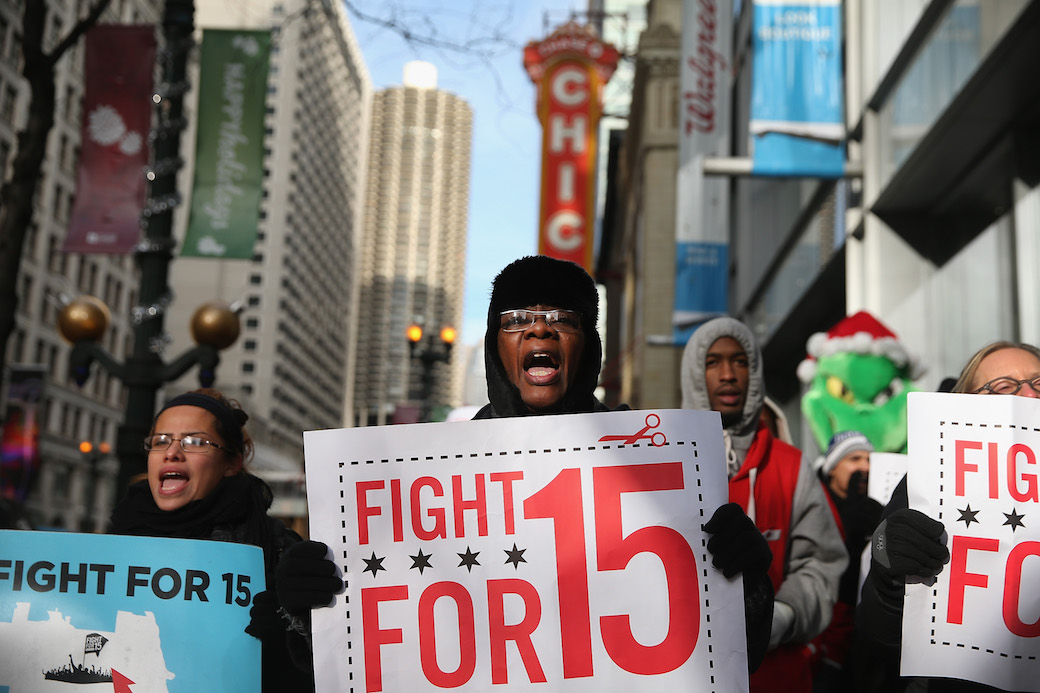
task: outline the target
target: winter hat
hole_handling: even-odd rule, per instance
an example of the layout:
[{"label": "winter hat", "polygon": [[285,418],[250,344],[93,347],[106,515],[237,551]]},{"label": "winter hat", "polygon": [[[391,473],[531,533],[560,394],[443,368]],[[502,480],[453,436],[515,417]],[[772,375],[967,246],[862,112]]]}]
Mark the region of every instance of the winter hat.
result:
[{"label": "winter hat", "polygon": [[560,403],[557,413],[592,411],[595,401],[594,392],[598,382],[602,356],[602,345],[598,331],[599,295],[593,278],[581,267],[573,262],[538,255],[523,257],[507,265],[495,278],[492,287],[485,338],[485,366],[489,400],[498,416],[526,415],[527,411],[517,387],[509,381],[499,356],[497,339],[500,326],[500,313],[505,310],[541,305],[576,311],[581,314],[585,345],[574,382]]},{"label": "winter hat", "polygon": [[598,320],[598,294],[594,280],[585,270],[575,263],[539,255],[523,257],[506,266],[494,280],[490,303],[488,327],[498,329],[498,317],[501,311],[543,304],[581,313],[583,327],[587,333],[595,331]]},{"label": "winter hat", "polygon": [[841,460],[853,452],[859,451],[874,452],[874,447],[864,434],[858,431],[851,430],[837,433],[831,438],[826,453],[814,462],[814,467],[820,477],[826,479]]},{"label": "winter hat", "polygon": [[846,352],[885,356],[913,380],[923,375],[925,369],[917,357],[910,354],[891,330],[870,314],[862,311],[841,320],[825,333],[815,333],[807,341],[807,358],[800,363],[797,369],[798,378],[805,383],[810,383],[816,374],[818,358]]}]

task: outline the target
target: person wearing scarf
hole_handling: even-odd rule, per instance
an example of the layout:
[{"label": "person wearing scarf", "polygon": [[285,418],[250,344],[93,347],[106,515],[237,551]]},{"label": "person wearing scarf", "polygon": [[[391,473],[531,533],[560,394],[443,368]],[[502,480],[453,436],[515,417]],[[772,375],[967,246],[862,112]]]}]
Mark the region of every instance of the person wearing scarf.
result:
[{"label": "person wearing scarf", "polygon": [[144,444],[149,451],[147,478],[131,485],[124,500],[112,511],[112,530],[114,534],[223,541],[254,545],[263,549],[268,589],[255,596],[250,614],[251,622],[245,631],[262,641],[263,691],[305,691],[314,689],[313,674],[309,669],[309,628],[298,619],[292,622],[296,629],[287,629],[274,588],[276,566],[284,550],[302,539],[278,520],[267,515],[274,496],[264,481],[244,470],[253,453],[253,444],[244,427],[248,416],[237,403],[213,389],[200,389],[174,397],[162,407]]}]

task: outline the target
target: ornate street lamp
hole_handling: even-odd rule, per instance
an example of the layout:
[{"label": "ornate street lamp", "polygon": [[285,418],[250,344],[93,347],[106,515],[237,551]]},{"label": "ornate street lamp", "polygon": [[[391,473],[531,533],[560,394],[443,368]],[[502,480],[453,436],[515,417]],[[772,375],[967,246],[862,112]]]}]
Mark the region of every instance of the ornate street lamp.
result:
[{"label": "ornate street lamp", "polygon": [[60,331],[74,346],[70,356],[70,373],[79,386],[85,382],[95,359],[128,388],[124,420],[117,433],[116,452],[119,462],[116,494],[121,497],[132,477],[146,468],[146,455],[142,445],[154,417],[158,387],[180,376],[195,364],[200,365],[199,380],[205,386],[212,384],[219,359],[217,351],[233,343],[239,332],[237,314],[225,305],[209,304],[199,309],[192,320],[192,333],[198,345],[167,365],[160,357],[168,338],[164,331],[164,313],[173,298],[168,285],[169,266],[175,244],[172,233],[173,209],[180,204],[176,176],[183,163],[180,153],[181,134],[187,125],[183,101],[190,85],[187,79],[188,55],[194,44],[194,0],[165,0],[162,19],[163,45],[158,57],[161,69],[161,83],[153,96],[157,126],[149,139],[152,146],[152,165],[146,174],[149,196],[142,214],[143,238],[133,251],[139,270],[139,305],[134,307],[132,317],[134,345],[124,364],[116,362],[97,342],[107,325],[108,312],[103,303],[89,296],[73,301],[66,306],[59,321]]},{"label": "ornate street lamp", "polygon": [[412,324],[405,331],[410,344],[410,355],[413,361],[418,360],[421,364],[421,380],[422,386],[420,396],[421,397],[419,421],[427,422],[431,419],[434,372],[434,365],[439,362],[450,362],[452,347],[457,335],[456,329],[448,325],[441,328],[439,335],[439,344],[428,338],[428,344],[424,346],[423,341],[424,332],[420,324]]},{"label": "ornate street lamp", "polygon": [[90,376],[92,364],[96,361],[107,371],[126,385],[128,392],[124,421],[117,431],[116,451],[120,464],[117,479],[117,493],[121,498],[132,476],[145,470],[147,457],[142,442],[149,432],[154,417],[156,393],[162,385],[178,378],[195,365],[199,365],[199,382],[204,388],[212,385],[219,360],[219,351],[233,344],[241,331],[237,313],[227,304],[216,302],[206,303],[198,308],[191,319],[190,330],[196,345],[168,364],[164,363],[157,350],[149,350],[141,356],[137,349],[121,364],[98,343],[109,324],[109,311],[103,302],[92,296],[82,296],[67,303],[59,315],[58,328],[63,337],[74,345],[69,358],[69,375],[81,387]]}]

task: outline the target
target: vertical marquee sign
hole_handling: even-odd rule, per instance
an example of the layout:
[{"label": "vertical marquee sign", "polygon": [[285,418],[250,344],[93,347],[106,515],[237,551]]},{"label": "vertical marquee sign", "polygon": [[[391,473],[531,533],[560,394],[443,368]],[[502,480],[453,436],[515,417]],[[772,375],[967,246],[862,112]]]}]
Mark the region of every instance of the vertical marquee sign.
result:
[{"label": "vertical marquee sign", "polygon": [[602,90],[617,66],[619,55],[615,47],[598,39],[589,28],[570,22],[559,28],[543,41],[528,43],[524,50],[524,66],[536,86],[538,117],[543,126],[542,179],[539,225],[539,254],[572,261],[592,272],[593,224],[595,215],[596,133],[602,107]]}]

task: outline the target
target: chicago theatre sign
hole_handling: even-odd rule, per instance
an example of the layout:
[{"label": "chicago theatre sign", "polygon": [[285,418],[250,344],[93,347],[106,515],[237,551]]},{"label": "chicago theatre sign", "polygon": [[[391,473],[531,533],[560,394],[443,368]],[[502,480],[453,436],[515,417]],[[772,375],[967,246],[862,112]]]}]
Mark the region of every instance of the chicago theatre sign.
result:
[{"label": "chicago theatre sign", "polygon": [[602,108],[602,90],[617,66],[619,55],[615,47],[598,39],[590,28],[570,22],[557,29],[543,41],[528,43],[524,50],[524,66],[536,86],[538,115],[543,127],[541,199],[539,223],[539,253],[575,262],[591,273],[594,237],[597,128]]}]

